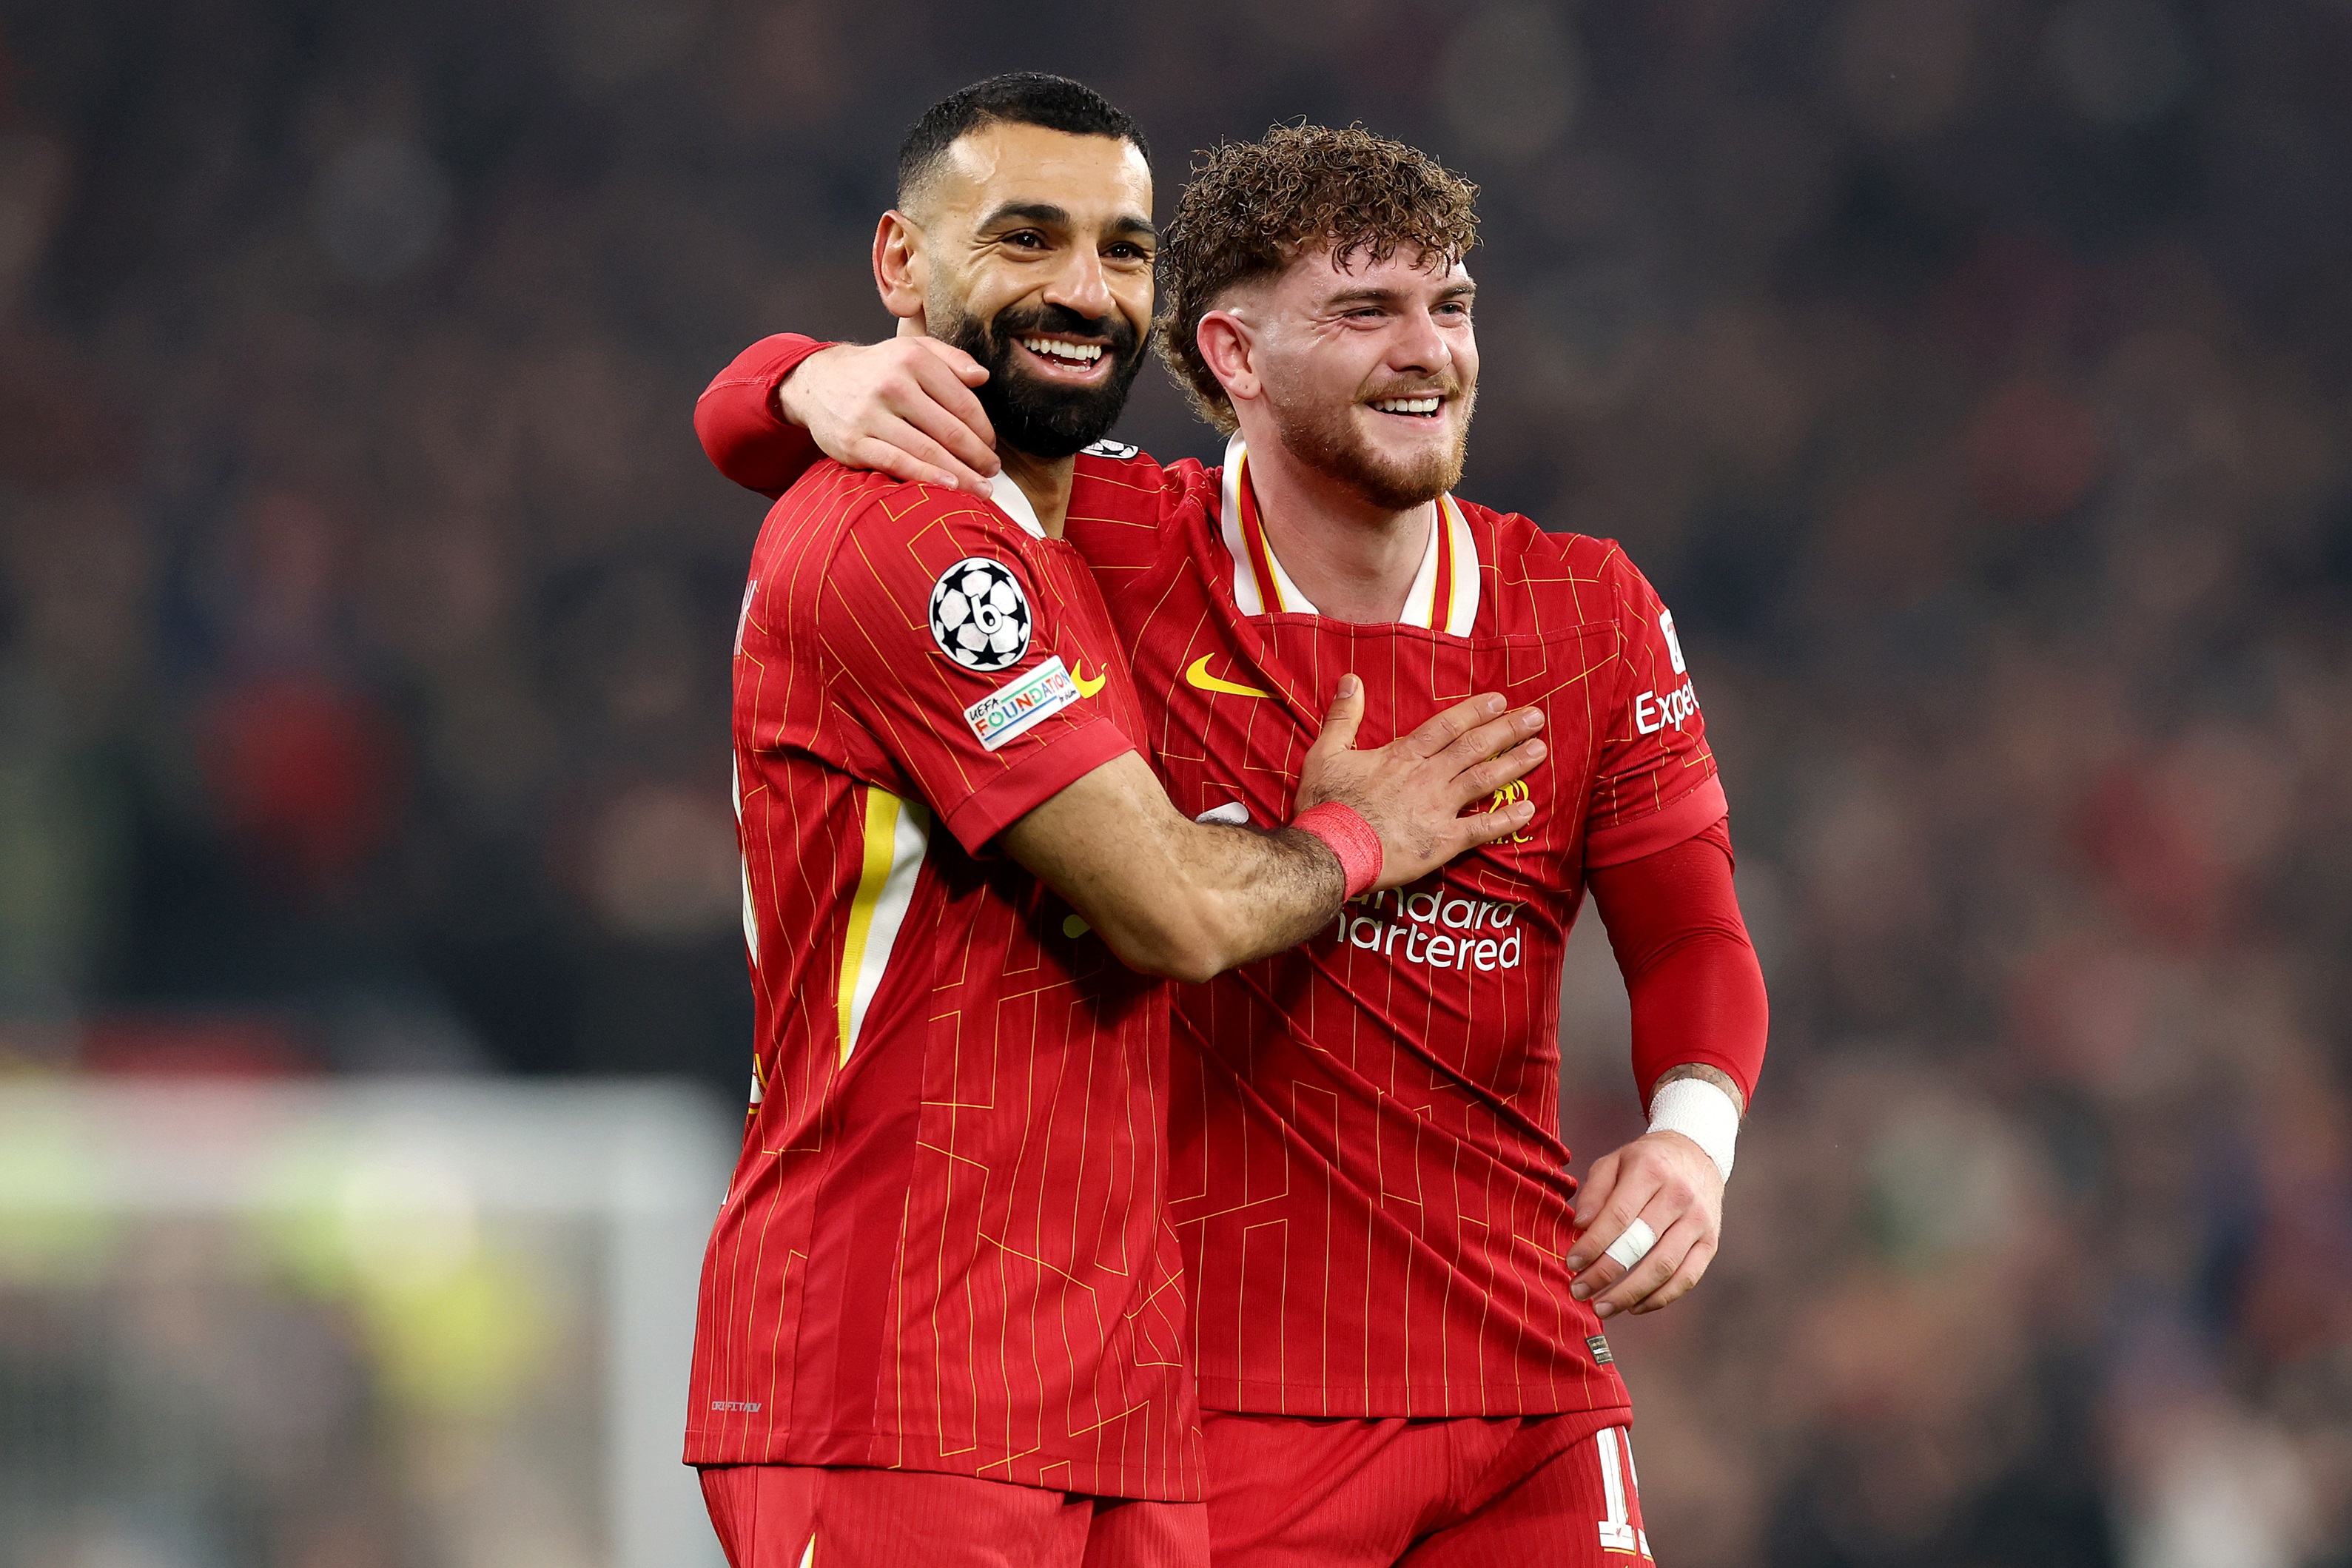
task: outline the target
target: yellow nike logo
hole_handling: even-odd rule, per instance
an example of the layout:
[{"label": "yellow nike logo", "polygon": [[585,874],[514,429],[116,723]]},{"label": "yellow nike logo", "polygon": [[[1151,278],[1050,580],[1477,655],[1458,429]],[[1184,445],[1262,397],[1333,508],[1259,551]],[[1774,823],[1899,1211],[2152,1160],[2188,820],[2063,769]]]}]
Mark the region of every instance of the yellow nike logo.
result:
[{"label": "yellow nike logo", "polygon": [[1072,679],[1082,698],[1090,698],[1098,693],[1107,683],[1107,671],[1090,680],[1084,675],[1082,664],[1072,670]]},{"label": "yellow nike logo", "polygon": [[1213,655],[1204,654],[1185,670],[1187,683],[1196,688],[1210,692],[1259,698],[1270,698],[1275,695],[1268,691],[1223,680],[1208,674],[1208,666]]}]

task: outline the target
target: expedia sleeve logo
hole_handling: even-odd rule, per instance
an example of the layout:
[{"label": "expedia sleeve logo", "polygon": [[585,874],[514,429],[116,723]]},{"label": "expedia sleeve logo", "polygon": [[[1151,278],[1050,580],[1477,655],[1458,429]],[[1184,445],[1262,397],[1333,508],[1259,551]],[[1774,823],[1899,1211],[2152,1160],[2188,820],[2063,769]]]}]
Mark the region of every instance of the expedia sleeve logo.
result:
[{"label": "expedia sleeve logo", "polygon": [[929,623],[937,644],[961,666],[984,673],[1005,669],[1020,662],[1030,645],[1032,613],[1020,582],[1003,563],[986,558],[966,558],[948,569],[936,581],[929,599]]}]

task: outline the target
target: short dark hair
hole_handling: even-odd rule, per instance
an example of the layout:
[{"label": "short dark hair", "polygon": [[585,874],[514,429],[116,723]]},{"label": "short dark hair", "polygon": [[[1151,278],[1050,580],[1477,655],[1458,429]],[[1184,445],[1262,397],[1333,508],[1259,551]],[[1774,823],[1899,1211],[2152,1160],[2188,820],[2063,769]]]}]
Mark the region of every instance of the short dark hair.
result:
[{"label": "short dark hair", "polygon": [[1149,160],[1150,150],[1144,135],[1131,118],[1093,89],[1076,80],[1042,72],[1013,72],[992,77],[962,89],[931,106],[915,123],[902,142],[898,167],[898,197],[902,207],[955,141],[971,131],[997,123],[1030,124],[1070,135],[1108,137],[1129,142]]},{"label": "short dark hair", "polygon": [[1301,257],[1329,249],[1343,267],[1360,251],[1376,266],[1408,249],[1424,264],[1458,263],[1477,242],[1476,186],[1414,148],[1355,127],[1339,129],[1297,124],[1276,126],[1256,142],[1225,143],[1202,153],[1162,235],[1158,258],[1161,308],[1154,337],[1181,389],[1203,416],[1228,434],[1236,426],[1230,401],[1196,346],[1199,322],[1228,287],[1280,273]]}]

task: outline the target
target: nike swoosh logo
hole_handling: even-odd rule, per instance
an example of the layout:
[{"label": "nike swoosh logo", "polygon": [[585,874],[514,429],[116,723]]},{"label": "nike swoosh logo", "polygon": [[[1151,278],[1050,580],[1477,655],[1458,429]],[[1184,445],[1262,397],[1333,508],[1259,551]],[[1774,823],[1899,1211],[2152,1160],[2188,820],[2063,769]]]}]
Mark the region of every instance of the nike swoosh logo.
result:
[{"label": "nike swoosh logo", "polygon": [[1270,698],[1275,695],[1268,691],[1223,680],[1208,674],[1208,666],[1213,655],[1204,654],[1185,670],[1186,682],[1196,688],[1210,692],[1259,698]]},{"label": "nike swoosh logo", "polygon": [[1107,670],[1090,680],[1084,675],[1082,664],[1072,670],[1073,682],[1082,698],[1090,698],[1098,693],[1107,683]]}]

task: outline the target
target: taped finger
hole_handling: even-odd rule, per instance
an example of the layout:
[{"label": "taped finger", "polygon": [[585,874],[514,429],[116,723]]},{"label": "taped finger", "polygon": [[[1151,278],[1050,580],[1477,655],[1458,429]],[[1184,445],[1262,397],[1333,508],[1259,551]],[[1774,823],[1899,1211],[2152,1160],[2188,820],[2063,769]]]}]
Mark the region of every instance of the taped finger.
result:
[{"label": "taped finger", "polygon": [[1603,1254],[1630,1272],[1655,1246],[1658,1239],[1655,1231],[1643,1218],[1635,1218]]}]

